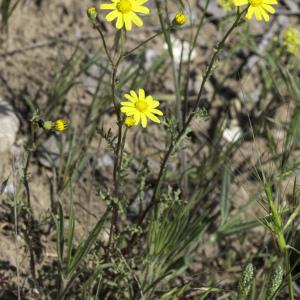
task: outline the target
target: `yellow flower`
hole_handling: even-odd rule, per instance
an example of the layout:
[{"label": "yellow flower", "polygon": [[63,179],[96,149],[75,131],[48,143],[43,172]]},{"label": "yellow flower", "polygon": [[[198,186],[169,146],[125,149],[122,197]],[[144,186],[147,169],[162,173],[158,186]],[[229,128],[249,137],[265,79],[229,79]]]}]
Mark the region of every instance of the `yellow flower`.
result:
[{"label": "yellow flower", "polygon": [[185,24],[186,22],[187,24],[188,19],[184,13],[180,11],[181,12],[177,12],[172,22],[174,25],[178,25],[180,26]]},{"label": "yellow flower", "polygon": [[232,5],[234,4],[234,0],[218,0],[218,4],[223,7],[224,10],[228,11],[232,11]]},{"label": "yellow flower", "polygon": [[267,23],[270,19],[268,13],[273,14],[275,13],[275,9],[270,5],[276,5],[278,4],[277,0],[234,0],[234,3],[236,6],[249,5],[246,16],[247,19],[251,19],[255,13],[256,20],[261,21],[263,18]]},{"label": "yellow flower", "polygon": [[300,51],[300,31],[296,28],[288,28],[283,32],[282,37],[283,41],[283,45],[286,47],[288,52],[295,55]]},{"label": "yellow flower", "polygon": [[145,92],[143,89],[139,89],[138,96],[135,91],[131,90],[129,94],[124,94],[124,97],[130,102],[121,102],[121,112],[125,113],[127,117],[132,116],[135,121],[135,125],[138,125],[141,120],[142,127],[145,128],[147,125],[147,117],[154,122],[160,123],[160,121],[155,114],[161,116],[163,115],[163,112],[156,108],[160,105],[159,101],[153,99],[152,95],[145,96]]},{"label": "yellow flower", "polygon": [[149,14],[150,12],[148,8],[143,6],[141,6],[149,0],[111,0],[112,4],[101,4],[99,9],[106,10],[113,10],[106,15],[106,20],[110,22],[117,18],[116,27],[117,29],[121,29],[125,25],[125,29],[129,32],[132,28],[132,22],[139,27],[143,26],[143,22],[139,16],[135,13]]},{"label": "yellow flower", "polygon": [[69,124],[69,121],[61,119],[58,119],[58,120],[54,122],[52,121],[46,121],[42,123],[42,127],[47,130],[58,131],[64,131],[68,128]]},{"label": "yellow flower", "polygon": [[51,129],[55,131],[64,131],[68,128],[69,124],[69,121],[61,119],[60,119],[56,121],[55,121]]},{"label": "yellow flower", "polygon": [[129,116],[125,118],[124,122],[125,126],[129,128],[135,126],[136,124],[136,122],[133,116]]}]

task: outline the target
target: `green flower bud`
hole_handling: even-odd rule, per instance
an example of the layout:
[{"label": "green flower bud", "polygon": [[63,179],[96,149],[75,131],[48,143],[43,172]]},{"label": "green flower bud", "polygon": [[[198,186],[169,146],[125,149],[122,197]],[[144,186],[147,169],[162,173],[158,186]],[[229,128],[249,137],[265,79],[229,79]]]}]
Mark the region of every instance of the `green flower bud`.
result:
[{"label": "green flower bud", "polygon": [[254,279],[254,267],[252,263],[248,263],[244,270],[240,279],[238,291],[238,298],[236,299],[243,300],[247,299],[247,297],[250,291],[252,283]]},{"label": "green flower bud", "polygon": [[46,130],[51,130],[53,126],[53,122],[51,121],[47,121],[43,122],[43,128]]},{"label": "green flower bud", "polygon": [[87,10],[87,15],[91,21],[95,21],[95,20],[97,16],[97,11],[95,7],[89,7]]},{"label": "green flower bud", "polygon": [[271,274],[272,274],[269,281],[267,286],[267,290],[266,295],[267,295],[267,299],[275,299],[276,294],[278,293],[278,289],[280,286],[282,282],[283,276],[283,268],[281,263],[278,263],[273,269]]}]

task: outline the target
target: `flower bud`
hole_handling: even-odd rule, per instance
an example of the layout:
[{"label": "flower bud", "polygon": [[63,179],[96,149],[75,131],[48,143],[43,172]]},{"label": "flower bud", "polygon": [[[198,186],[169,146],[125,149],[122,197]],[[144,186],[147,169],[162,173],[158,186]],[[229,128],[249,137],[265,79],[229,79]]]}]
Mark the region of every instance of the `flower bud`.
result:
[{"label": "flower bud", "polygon": [[126,117],[124,122],[125,126],[129,128],[135,126],[136,124],[136,122],[133,116],[129,116],[127,117]]},{"label": "flower bud", "polygon": [[95,20],[97,16],[97,11],[95,7],[89,7],[87,10],[87,15],[91,21],[95,21]]},{"label": "flower bud", "polygon": [[179,12],[177,12],[172,22],[173,24],[174,25],[181,26],[188,22],[188,20],[185,14],[181,11]]}]

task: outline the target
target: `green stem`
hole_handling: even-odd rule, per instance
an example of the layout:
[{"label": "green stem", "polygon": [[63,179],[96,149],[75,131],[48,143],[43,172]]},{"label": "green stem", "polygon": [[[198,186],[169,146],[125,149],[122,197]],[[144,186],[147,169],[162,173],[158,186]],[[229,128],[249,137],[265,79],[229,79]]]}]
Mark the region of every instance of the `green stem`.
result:
[{"label": "green stem", "polygon": [[[162,30],[164,34],[165,40],[167,44],[169,55],[170,55],[171,63],[172,74],[175,92],[176,106],[176,114],[178,122],[179,130],[181,130],[183,126],[182,106],[179,80],[177,75],[176,64],[174,58],[173,52],[173,48],[170,36],[170,29],[166,28],[160,7],[160,3],[156,0],[155,2]],[[188,188],[187,190],[188,182],[187,174],[185,171],[187,167],[186,161],[186,157],[184,149],[181,149],[179,154],[180,160],[180,170],[183,175],[181,187],[184,197],[187,197]]]},{"label": "green stem", "polygon": [[185,100],[184,118],[185,120],[185,114],[187,110],[188,104],[187,106],[188,100],[188,95],[189,85],[190,75],[191,57],[197,41],[201,30],[203,25],[204,20],[208,6],[210,2],[210,0],[206,0],[205,6],[204,9],[203,14],[197,27],[197,30],[194,38],[188,53],[188,59],[187,72],[185,84],[185,88],[184,102]]},{"label": "green stem", "polygon": [[36,268],[34,252],[33,241],[31,234],[34,234],[34,221],[33,212],[31,204],[31,197],[28,179],[28,170],[31,157],[34,145],[34,124],[31,124],[31,126],[30,139],[26,150],[26,154],[25,165],[23,169],[23,183],[26,193],[27,203],[27,207],[28,211],[25,214],[26,229],[25,232],[25,239],[27,243],[29,251],[30,259],[30,268],[31,272],[34,282],[35,286],[37,286],[36,281]]},{"label": "green stem", "polygon": [[290,300],[294,300],[293,280],[291,272],[289,254],[284,234],[282,220],[280,215],[274,203],[274,200],[272,194],[271,187],[269,183],[265,182],[264,184],[264,188],[267,198],[268,202],[273,218],[274,225],[274,229],[277,241],[278,246],[281,253],[284,258],[285,269],[287,276],[289,295]]}]

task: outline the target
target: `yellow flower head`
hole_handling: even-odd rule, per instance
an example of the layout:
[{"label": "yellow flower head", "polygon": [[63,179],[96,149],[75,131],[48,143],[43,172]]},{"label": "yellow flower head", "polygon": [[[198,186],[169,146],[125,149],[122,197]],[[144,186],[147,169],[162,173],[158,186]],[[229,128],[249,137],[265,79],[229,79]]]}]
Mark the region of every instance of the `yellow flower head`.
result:
[{"label": "yellow flower head", "polygon": [[234,0],[218,0],[218,4],[223,7],[224,10],[228,11],[232,11],[232,5],[234,4]]},{"label": "yellow flower head", "polygon": [[139,89],[138,96],[135,91],[131,90],[129,94],[124,94],[124,97],[130,101],[121,102],[121,112],[125,113],[127,117],[133,117],[135,121],[135,125],[138,125],[141,120],[142,127],[145,128],[147,125],[147,117],[154,122],[160,123],[160,121],[156,115],[162,116],[163,112],[156,108],[160,105],[159,101],[153,99],[152,95],[145,96],[145,92],[143,89]]},{"label": "yellow flower head", "polygon": [[106,10],[113,10],[106,15],[106,21],[110,22],[117,18],[116,27],[117,29],[121,29],[125,25],[125,29],[129,32],[132,28],[132,22],[139,27],[143,26],[143,22],[139,16],[135,13],[149,14],[150,12],[148,8],[143,6],[141,6],[149,0],[111,0],[112,4],[101,4],[99,9]]},{"label": "yellow flower head", "polygon": [[285,30],[282,35],[283,44],[287,49],[288,52],[294,55],[296,55],[300,50],[300,31],[296,28],[289,28]]},{"label": "yellow flower head", "polygon": [[237,6],[249,5],[246,16],[247,19],[251,19],[255,13],[256,20],[260,21],[264,19],[264,21],[269,22],[270,18],[268,14],[268,13],[273,14],[275,13],[275,9],[270,5],[276,5],[278,4],[277,0],[234,0],[234,4]]},{"label": "yellow flower head", "polygon": [[69,121],[61,119],[58,119],[58,120],[54,122],[50,121],[45,121],[43,124],[43,128],[47,130],[58,131],[64,131],[68,128],[69,124]]},{"label": "yellow flower head", "polygon": [[188,19],[185,14],[181,11],[179,12],[177,12],[172,22],[174,25],[178,25],[180,26],[185,24],[186,22],[187,24]]},{"label": "yellow flower head", "polygon": [[124,121],[125,126],[129,128],[135,126],[136,124],[136,122],[133,116],[127,116]]}]

